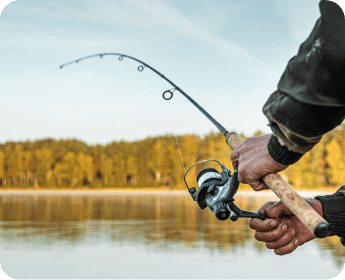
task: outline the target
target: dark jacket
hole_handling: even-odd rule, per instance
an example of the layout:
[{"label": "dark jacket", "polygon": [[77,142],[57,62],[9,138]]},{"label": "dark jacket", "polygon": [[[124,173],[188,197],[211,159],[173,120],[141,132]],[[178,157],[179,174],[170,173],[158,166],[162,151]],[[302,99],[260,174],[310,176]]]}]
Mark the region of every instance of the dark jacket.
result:
[{"label": "dark jacket", "polygon": [[[263,107],[263,112],[268,119],[273,134],[268,143],[268,150],[273,159],[282,164],[290,165],[297,161],[320,141],[323,135],[343,122],[345,115],[345,22],[343,10],[332,1],[321,0],[319,4],[321,15],[308,38],[300,47],[296,56],[291,58],[278,84],[278,90],[271,95]],[[331,196],[317,196],[323,207],[325,219],[331,224],[331,235],[345,236],[345,192],[344,186]]]}]

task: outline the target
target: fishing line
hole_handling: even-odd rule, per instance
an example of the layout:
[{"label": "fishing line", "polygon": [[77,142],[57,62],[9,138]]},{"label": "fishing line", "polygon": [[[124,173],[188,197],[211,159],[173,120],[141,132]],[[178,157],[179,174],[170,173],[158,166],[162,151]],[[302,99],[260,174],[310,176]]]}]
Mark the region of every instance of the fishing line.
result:
[{"label": "fishing line", "polygon": [[184,163],[182,156],[182,155],[178,141],[175,131],[175,130],[172,119],[170,111],[168,104],[166,104],[168,111],[172,127],[173,127],[174,134],[176,142],[179,152],[182,164],[184,171],[186,171]]},{"label": "fishing line", "polygon": [[[184,161],[182,155],[182,154],[178,141],[175,131],[174,123],[173,122],[173,118],[171,114],[169,105],[166,101],[166,105],[170,119],[171,125],[173,129],[173,133],[175,138],[178,149],[182,164],[185,174],[186,172]],[[157,89],[157,91],[159,90],[153,82],[149,79],[145,73],[142,74],[145,76],[145,77],[151,84],[153,86]],[[178,98],[174,98],[181,101],[189,103],[185,100],[182,100]],[[175,89],[171,89],[172,91],[172,95],[175,91]],[[188,183],[188,179],[185,179],[187,182]]]},{"label": "fishing line", "polygon": [[[167,107],[168,113],[170,118],[172,129],[173,127],[173,132],[176,142],[180,156],[182,164],[184,171],[185,173],[186,171],[182,155],[178,141],[175,131],[174,125],[173,123],[173,119],[171,115],[169,106],[167,102],[165,102]],[[147,79],[157,90],[158,92],[158,89],[154,83],[144,74],[146,73],[143,73],[144,75]],[[174,89],[173,93],[175,91]]]}]

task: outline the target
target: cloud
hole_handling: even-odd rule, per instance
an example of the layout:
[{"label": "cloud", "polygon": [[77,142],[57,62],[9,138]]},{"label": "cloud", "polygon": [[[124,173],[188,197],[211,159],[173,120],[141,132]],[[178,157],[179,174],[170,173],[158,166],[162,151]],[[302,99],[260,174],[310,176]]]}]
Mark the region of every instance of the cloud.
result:
[{"label": "cloud", "polygon": [[[123,30],[126,25],[132,28],[136,26],[142,30],[144,28],[167,28],[170,34],[174,33],[183,37],[193,39],[203,44],[208,45],[226,56],[240,56],[250,62],[257,62],[256,58],[253,57],[248,50],[237,44],[227,39],[220,36],[213,32],[203,24],[198,24],[199,20],[195,20],[184,15],[175,8],[165,2],[153,0],[144,1],[138,0],[115,1],[114,2],[104,1],[92,1],[84,2],[84,7],[71,9],[67,12],[69,16],[78,18],[83,20],[90,21],[103,22],[117,24],[114,28],[118,28],[119,22]],[[221,13],[219,17],[225,17]]]},{"label": "cloud", "polygon": [[[10,11],[12,16],[30,19],[36,16],[41,16],[56,20],[53,30],[59,31],[56,27],[59,21],[63,24],[75,22],[75,19],[83,20],[89,24],[93,22],[108,24],[106,28],[107,32],[113,28],[118,32],[120,29],[122,35],[126,36],[126,28],[133,32],[137,26],[138,32],[147,32],[148,36],[155,30],[160,29],[168,36],[174,35],[194,40],[202,45],[209,46],[220,53],[224,56],[232,59],[237,56],[249,63],[258,63],[257,59],[245,48],[238,44],[228,39],[221,36],[211,29],[224,22],[225,18],[224,12],[218,9],[212,9],[212,16],[203,9],[199,10],[202,14],[197,16],[193,12],[187,16],[182,14],[181,10],[170,5],[165,1],[150,0],[144,1],[139,0],[95,1],[83,1],[69,2],[63,5],[58,2],[50,2],[38,4],[25,3],[24,6],[14,8]],[[35,34],[34,29],[30,33],[17,31],[13,32],[8,30],[6,35],[2,30],[0,37],[3,38],[0,43],[1,46],[26,46],[60,48],[79,48],[87,45],[97,47],[112,47],[118,45],[118,41],[105,38],[100,34],[99,38],[85,38],[78,36],[61,36],[59,32],[53,35],[48,25],[41,30],[46,29],[45,34]],[[219,18],[218,24],[205,24],[202,20],[203,14],[207,17],[215,19]],[[212,2],[207,2],[207,6],[212,6]],[[127,35],[126,40],[131,39]]]},{"label": "cloud", "polygon": [[147,1],[135,0],[125,0],[150,15],[158,24],[168,27],[176,33],[189,38],[192,38],[200,42],[211,46],[226,55],[239,55],[251,61],[257,61],[246,49],[235,43],[227,39],[223,38],[203,27],[197,24],[192,20],[184,16],[172,7],[160,1],[154,0]]}]

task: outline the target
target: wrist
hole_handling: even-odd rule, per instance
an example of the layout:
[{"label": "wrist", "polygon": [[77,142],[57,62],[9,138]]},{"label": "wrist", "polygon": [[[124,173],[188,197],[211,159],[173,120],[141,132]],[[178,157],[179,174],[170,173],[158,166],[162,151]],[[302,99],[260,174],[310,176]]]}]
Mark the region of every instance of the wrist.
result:
[{"label": "wrist", "polygon": [[335,194],[323,196],[319,196],[315,197],[315,200],[318,200],[322,206],[322,210],[324,219],[329,223],[331,228],[329,236],[333,236],[336,235],[340,237],[345,237],[345,197],[343,192],[336,192]]},{"label": "wrist", "polygon": [[303,155],[304,154],[297,153],[289,150],[286,146],[282,146],[274,135],[272,135],[268,142],[267,148],[270,155],[275,161],[281,164],[286,165],[290,165],[298,161]]},{"label": "wrist", "polygon": [[308,203],[320,216],[324,218],[324,215],[322,206],[321,202],[317,199],[308,198],[304,198]]}]

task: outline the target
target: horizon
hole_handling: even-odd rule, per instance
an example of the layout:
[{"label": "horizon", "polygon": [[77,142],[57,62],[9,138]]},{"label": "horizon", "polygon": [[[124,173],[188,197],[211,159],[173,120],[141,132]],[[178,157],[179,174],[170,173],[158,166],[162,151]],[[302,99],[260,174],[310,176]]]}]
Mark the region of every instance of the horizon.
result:
[{"label": "horizon", "polygon": [[[7,143],[19,143],[32,142],[48,140],[60,141],[61,140],[74,140],[83,142],[88,145],[92,146],[99,145],[106,145],[110,144],[114,142],[138,142],[143,141],[149,138],[170,137],[182,137],[187,135],[191,135],[195,136],[200,137],[201,140],[210,135],[215,134],[223,134],[219,131],[211,131],[202,135],[201,135],[193,133],[175,134],[167,132],[168,133],[157,135],[148,135],[143,138],[130,140],[128,139],[121,139],[111,140],[110,142],[104,143],[89,143],[81,139],[75,137],[67,138],[58,138],[48,137],[33,139],[27,139],[15,141],[10,139],[5,142],[0,142],[0,145],[4,145]],[[263,133],[262,131],[258,130],[253,133],[254,134],[248,135],[247,135],[243,133],[237,133],[236,131],[232,131],[239,135],[243,135],[245,137],[250,137],[254,135],[255,134]]]}]

